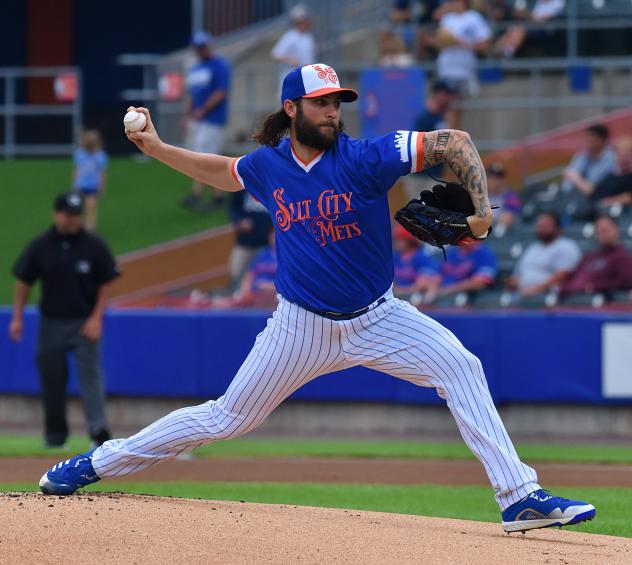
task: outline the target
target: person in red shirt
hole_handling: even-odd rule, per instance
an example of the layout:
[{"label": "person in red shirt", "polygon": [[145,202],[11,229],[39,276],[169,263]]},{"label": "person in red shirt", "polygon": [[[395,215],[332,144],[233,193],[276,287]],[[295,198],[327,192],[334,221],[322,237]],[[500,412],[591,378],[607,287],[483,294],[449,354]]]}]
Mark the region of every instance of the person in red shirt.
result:
[{"label": "person in red shirt", "polygon": [[606,292],[632,289],[632,256],[625,248],[621,242],[619,229],[615,221],[609,216],[599,216],[595,224],[595,234],[600,247],[596,250],[585,255],[562,287],[562,295],[585,293]]}]

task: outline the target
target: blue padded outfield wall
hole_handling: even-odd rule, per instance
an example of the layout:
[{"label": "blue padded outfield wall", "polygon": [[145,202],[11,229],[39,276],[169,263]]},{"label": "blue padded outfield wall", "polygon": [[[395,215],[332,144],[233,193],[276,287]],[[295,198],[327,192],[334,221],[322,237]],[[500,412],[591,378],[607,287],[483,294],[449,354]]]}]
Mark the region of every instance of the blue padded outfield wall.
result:
[{"label": "blue padded outfield wall", "polygon": [[[482,361],[495,402],[621,404],[632,404],[632,314],[595,313],[499,312],[495,313],[432,313],[434,317],[453,331]],[[107,312],[103,345],[103,363],[109,395],[123,395],[216,398],[222,394],[253,344],[256,336],[265,327],[267,312],[218,312],[158,310],[133,310]],[[368,369],[355,368],[318,378],[295,393],[292,398],[313,401],[366,401],[427,404],[443,402],[434,392]],[[31,307],[26,314],[24,340],[18,344],[9,341],[6,330],[10,319],[10,309],[0,309],[0,393],[19,394],[37,394],[39,389],[34,353],[38,323],[38,313]],[[77,392],[74,376],[71,380],[71,392]]]}]

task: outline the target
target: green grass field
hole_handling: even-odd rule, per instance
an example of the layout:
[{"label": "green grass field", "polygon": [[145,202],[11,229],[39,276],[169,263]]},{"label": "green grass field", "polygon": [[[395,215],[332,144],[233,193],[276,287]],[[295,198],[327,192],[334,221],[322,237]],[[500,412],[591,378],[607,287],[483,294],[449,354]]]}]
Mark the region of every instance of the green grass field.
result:
[{"label": "green grass field", "polygon": [[[106,239],[115,254],[121,253],[203,230],[227,222],[227,216],[222,210],[209,215],[187,211],[179,206],[178,201],[188,192],[191,182],[188,178],[154,161],[140,161],[132,159],[115,158],[111,160],[105,196],[100,205],[98,232]],[[0,209],[0,226],[2,237],[0,252],[0,304],[10,304],[12,299],[13,279],[7,275],[18,254],[27,242],[51,223],[52,202],[55,195],[69,189],[72,163],[69,159],[22,159],[10,161],[0,161],[0,177],[2,181],[2,205]]]},{"label": "green grass field", "polygon": [[[274,483],[218,483],[184,482],[153,483],[132,482],[98,484],[84,490],[90,492],[120,492],[190,498],[298,505],[366,510],[493,522],[499,522],[499,513],[489,487],[424,485],[406,486],[344,484]],[[598,510],[598,516],[594,521],[571,528],[576,531],[632,537],[632,489],[580,488],[567,489],[558,487],[554,494],[587,500],[594,504]],[[33,483],[0,483],[0,490],[7,491],[13,490],[30,491],[36,490]]]},{"label": "green grass field", "polygon": [[[460,459],[475,459],[463,442],[372,441],[358,440],[352,441],[334,440],[239,439],[226,442],[218,442],[199,448],[195,451],[196,455],[206,457],[339,457],[396,458]],[[632,464],[632,449],[625,447],[590,445],[558,445],[518,444],[517,450],[525,461],[621,464]],[[0,435],[0,457],[58,455],[74,454],[86,450],[88,446],[88,438],[73,436],[70,440],[68,450],[43,450],[41,438],[34,436],[18,436]]]},{"label": "green grass field", "polygon": [[[157,482],[104,483],[86,489],[92,491],[114,491],[165,496],[345,508],[497,522],[498,512],[489,487],[421,485],[408,486],[351,484]],[[227,442],[220,442],[197,449],[196,455],[206,457],[333,457],[471,459],[472,455],[461,442],[350,441],[240,439]],[[555,488],[555,494],[588,500],[598,507],[599,519],[575,529],[582,531],[632,537],[632,489],[594,488]],[[540,445],[524,444],[517,446],[521,456],[528,461],[632,464],[632,449],[591,445]],[[56,455],[62,457],[86,450],[89,442],[86,437],[71,437],[68,450],[43,450],[40,437],[1,435],[0,440],[0,457]],[[0,490],[35,490],[35,483],[0,483]]]}]

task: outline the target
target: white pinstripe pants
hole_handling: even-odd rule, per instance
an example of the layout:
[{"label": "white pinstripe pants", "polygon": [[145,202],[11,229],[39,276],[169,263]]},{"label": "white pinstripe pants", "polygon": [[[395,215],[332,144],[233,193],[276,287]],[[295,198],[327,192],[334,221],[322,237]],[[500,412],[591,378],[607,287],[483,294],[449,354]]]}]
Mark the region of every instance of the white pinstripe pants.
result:
[{"label": "white pinstripe pants", "polygon": [[378,370],[421,386],[436,388],[439,395],[446,400],[467,445],[483,464],[494,489],[497,502],[504,509],[539,488],[535,471],[521,462],[507,434],[489,393],[480,361],[466,349],[451,332],[407,303],[393,297],[389,290],[383,304],[352,320],[334,321],[321,317],[281,298],[278,306],[224,395],[216,400],[174,411],[129,438],[108,441],[93,453],[93,467],[100,477],[120,476],[143,470],[155,463],[214,441],[239,437],[256,428],[290,394],[319,375],[359,365]]}]

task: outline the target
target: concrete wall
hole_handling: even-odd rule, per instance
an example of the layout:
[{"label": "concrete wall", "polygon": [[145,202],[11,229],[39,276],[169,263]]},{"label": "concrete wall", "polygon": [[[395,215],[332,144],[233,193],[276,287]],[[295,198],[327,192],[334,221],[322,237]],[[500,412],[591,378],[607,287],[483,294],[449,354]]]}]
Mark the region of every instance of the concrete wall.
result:
[{"label": "concrete wall", "polygon": [[[411,406],[405,405],[287,402],[278,408],[255,433],[269,435],[304,437],[314,436],[353,437],[372,437],[389,436],[423,440],[440,437],[458,437],[458,430],[448,409],[443,406]],[[511,436],[520,439],[591,439],[603,441],[632,440],[632,407],[597,407],[510,405],[500,408],[500,413]],[[114,397],[109,400],[108,413],[115,435],[129,435],[175,409],[202,403],[203,399],[171,399]],[[42,412],[38,397],[2,395],[0,399],[0,429],[26,431],[38,433],[42,428]],[[83,415],[78,398],[71,398],[69,405],[69,421],[73,434],[85,434]]]}]

